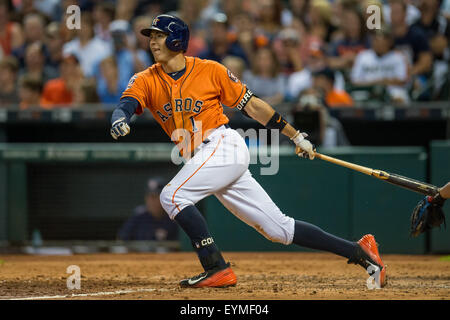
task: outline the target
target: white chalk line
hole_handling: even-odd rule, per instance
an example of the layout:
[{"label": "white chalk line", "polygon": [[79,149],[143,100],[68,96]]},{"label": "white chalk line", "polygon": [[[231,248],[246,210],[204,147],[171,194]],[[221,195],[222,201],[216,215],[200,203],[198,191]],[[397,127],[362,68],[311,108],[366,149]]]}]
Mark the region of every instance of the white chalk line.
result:
[{"label": "white chalk line", "polygon": [[61,299],[81,297],[90,297],[101,296],[116,295],[134,293],[144,292],[165,291],[172,291],[176,289],[167,289],[145,288],[141,289],[135,289],[123,290],[103,292],[90,293],[76,294],[61,295],[49,296],[34,296],[17,298],[1,299],[0,300],[35,300],[56,299]]}]

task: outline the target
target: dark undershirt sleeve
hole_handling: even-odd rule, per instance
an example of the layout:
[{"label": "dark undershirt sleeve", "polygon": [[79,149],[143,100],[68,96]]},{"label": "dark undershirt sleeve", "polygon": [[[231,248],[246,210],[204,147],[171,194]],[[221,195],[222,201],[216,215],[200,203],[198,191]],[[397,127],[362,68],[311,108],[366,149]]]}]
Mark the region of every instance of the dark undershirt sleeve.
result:
[{"label": "dark undershirt sleeve", "polygon": [[117,107],[113,112],[111,118],[111,124],[115,122],[117,120],[123,117],[125,117],[127,124],[129,124],[131,118],[136,111],[139,105],[139,104],[138,100],[132,97],[126,96],[121,99]]}]

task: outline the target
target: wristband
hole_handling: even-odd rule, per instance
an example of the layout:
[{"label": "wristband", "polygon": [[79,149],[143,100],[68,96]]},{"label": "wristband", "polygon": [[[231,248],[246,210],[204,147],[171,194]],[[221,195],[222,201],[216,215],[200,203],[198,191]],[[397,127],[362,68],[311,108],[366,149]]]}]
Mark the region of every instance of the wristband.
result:
[{"label": "wristband", "polygon": [[266,128],[271,129],[278,129],[281,131],[287,124],[286,120],[282,118],[282,117],[279,113],[275,112],[274,114],[265,126]]}]

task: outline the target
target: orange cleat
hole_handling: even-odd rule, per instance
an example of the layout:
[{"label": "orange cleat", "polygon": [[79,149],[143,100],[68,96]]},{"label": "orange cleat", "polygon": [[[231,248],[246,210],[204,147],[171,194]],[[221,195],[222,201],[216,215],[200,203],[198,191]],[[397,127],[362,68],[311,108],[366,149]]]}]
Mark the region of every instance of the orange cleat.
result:
[{"label": "orange cleat", "polygon": [[[380,287],[384,287],[387,283],[386,274],[386,267],[383,262],[379,254],[377,244],[373,235],[369,234],[365,235],[357,242],[360,248],[356,252],[353,257],[349,259],[348,263],[352,263],[359,264],[368,270],[368,271],[371,276],[376,273],[377,269],[380,269],[379,276],[379,283]],[[369,266],[373,266],[373,270],[369,271]]]},{"label": "orange cleat", "polygon": [[180,286],[186,288],[192,288],[213,287],[222,288],[231,286],[235,286],[237,282],[237,278],[231,268],[229,262],[224,269],[217,268],[206,271],[198,275],[188,279],[180,280]]}]

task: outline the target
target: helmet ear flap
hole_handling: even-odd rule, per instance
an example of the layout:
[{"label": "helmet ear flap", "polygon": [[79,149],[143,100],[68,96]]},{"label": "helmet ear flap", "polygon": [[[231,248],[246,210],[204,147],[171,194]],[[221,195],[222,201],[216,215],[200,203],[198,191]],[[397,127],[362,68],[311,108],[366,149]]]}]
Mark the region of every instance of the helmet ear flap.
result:
[{"label": "helmet ear flap", "polygon": [[181,41],[177,39],[173,39],[171,42],[171,45],[172,47],[177,49],[178,50],[179,50],[181,45]]},{"label": "helmet ear flap", "polygon": [[170,31],[169,35],[166,40],[166,45],[170,50],[175,51],[179,51],[183,50],[182,45],[183,47],[183,41],[182,37],[184,29],[183,26],[182,26],[177,23],[173,22],[168,25],[167,29]]}]

